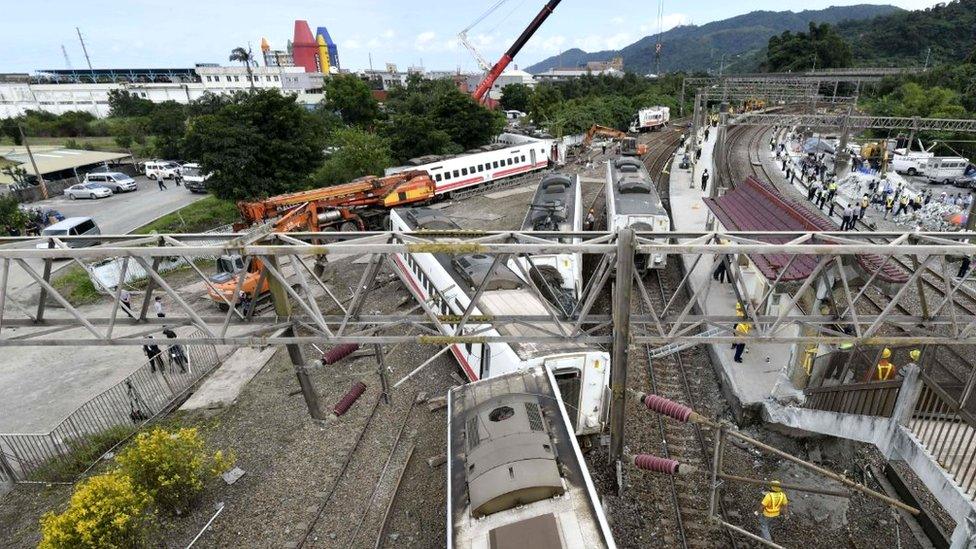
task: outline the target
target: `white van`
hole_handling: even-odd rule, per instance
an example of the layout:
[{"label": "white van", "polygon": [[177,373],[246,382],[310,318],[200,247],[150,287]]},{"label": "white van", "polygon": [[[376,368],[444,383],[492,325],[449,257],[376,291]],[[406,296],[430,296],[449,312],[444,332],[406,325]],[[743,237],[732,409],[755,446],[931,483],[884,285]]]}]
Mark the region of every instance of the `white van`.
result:
[{"label": "white van", "polygon": [[162,179],[170,179],[174,178],[177,172],[181,168],[178,163],[171,161],[157,161],[149,161],[144,164],[144,170],[145,174],[148,178],[153,180]]},{"label": "white van", "polygon": [[915,176],[921,174],[924,170],[924,164],[930,159],[934,157],[934,153],[926,152],[914,151],[907,154],[900,154],[896,153],[892,158],[891,165],[892,169],[898,173],[906,174],[910,176]]},{"label": "white van", "polygon": [[212,173],[203,173],[199,164],[193,163],[187,163],[182,166],[183,183],[186,189],[194,193],[205,193],[207,189],[206,186],[206,181],[211,177]]},{"label": "white van", "polygon": [[115,172],[96,172],[86,174],[85,179],[85,183],[93,183],[101,185],[108,188],[117,193],[133,191],[137,190],[137,186],[135,180],[123,173]]},{"label": "white van", "polygon": [[955,180],[964,176],[966,169],[969,164],[969,159],[958,157],[935,157],[926,160],[923,169],[923,175],[932,183],[952,184]]},{"label": "white van", "polygon": [[[96,236],[101,234],[100,229],[91,217],[71,217],[42,229],[41,236]],[[67,241],[68,247],[73,248],[92,246],[100,244],[100,240],[94,240],[76,241]],[[49,248],[48,242],[36,244],[36,248]]]}]

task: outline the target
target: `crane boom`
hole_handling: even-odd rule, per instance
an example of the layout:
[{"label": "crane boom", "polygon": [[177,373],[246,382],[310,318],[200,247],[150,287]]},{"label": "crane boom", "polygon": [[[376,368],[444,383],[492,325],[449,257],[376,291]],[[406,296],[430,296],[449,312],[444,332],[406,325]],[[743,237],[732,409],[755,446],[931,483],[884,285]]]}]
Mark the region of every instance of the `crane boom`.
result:
[{"label": "crane boom", "polygon": [[466,31],[463,31],[458,34],[458,39],[461,45],[465,47],[475,58],[479,66],[482,70],[487,72],[491,67],[486,60],[474,47],[468,40]]},{"label": "crane boom", "polygon": [[497,79],[527,42],[552,13],[561,0],[549,0],[549,1],[515,41],[488,72],[486,76],[479,84],[471,95],[477,102],[484,102],[489,91]]}]

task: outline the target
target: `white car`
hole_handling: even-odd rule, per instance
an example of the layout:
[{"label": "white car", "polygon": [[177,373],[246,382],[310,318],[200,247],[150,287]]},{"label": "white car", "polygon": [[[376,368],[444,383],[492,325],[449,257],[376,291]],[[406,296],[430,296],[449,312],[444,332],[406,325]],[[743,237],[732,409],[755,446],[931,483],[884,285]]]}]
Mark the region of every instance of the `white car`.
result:
[{"label": "white car", "polygon": [[70,199],[85,198],[95,199],[107,197],[113,194],[109,188],[99,184],[91,183],[82,183],[66,188],[63,193]]},{"label": "white car", "polygon": [[119,193],[133,191],[137,190],[136,181],[124,173],[114,172],[103,172],[99,173],[90,173],[85,176],[85,183],[91,183],[101,185],[109,188],[114,192]]},{"label": "white car", "polygon": [[164,179],[172,179],[181,168],[180,164],[172,161],[160,161],[150,161],[145,163],[144,168],[145,173],[148,178],[153,180]]}]

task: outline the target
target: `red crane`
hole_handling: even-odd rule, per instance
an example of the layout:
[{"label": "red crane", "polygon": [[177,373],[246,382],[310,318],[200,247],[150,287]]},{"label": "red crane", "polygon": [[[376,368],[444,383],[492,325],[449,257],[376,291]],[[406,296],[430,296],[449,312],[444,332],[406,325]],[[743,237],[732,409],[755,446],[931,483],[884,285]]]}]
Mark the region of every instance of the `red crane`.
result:
[{"label": "red crane", "polygon": [[475,100],[483,103],[487,97],[488,93],[501,73],[505,70],[512,60],[554,10],[561,0],[550,0],[542,9],[516,40],[488,72],[471,95]]}]

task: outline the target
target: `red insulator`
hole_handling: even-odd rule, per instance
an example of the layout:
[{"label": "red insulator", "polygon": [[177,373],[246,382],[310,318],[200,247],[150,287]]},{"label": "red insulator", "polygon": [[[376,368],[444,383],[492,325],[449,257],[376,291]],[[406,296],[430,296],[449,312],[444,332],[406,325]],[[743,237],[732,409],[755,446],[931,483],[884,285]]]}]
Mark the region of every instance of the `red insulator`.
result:
[{"label": "red insulator", "polygon": [[367,387],[363,382],[357,381],[335,406],[333,411],[336,416],[340,416],[346,413],[351,407],[365,391]]},{"label": "red insulator", "polygon": [[693,411],[690,407],[683,405],[657,395],[649,394],[645,394],[643,401],[644,405],[650,410],[667,416],[682,422],[687,422]]},{"label": "red insulator", "polygon": [[637,468],[654,472],[669,474],[676,474],[679,467],[679,462],[674,460],[659,457],[647,454],[639,454],[634,457],[634,464]]},{"label": "red insulator", "polygon": [[343,343],[332,348],[323,354],[322,359],[323,364],[328,365],[334,364],[359,349],[360,345],[357,343]]}]

